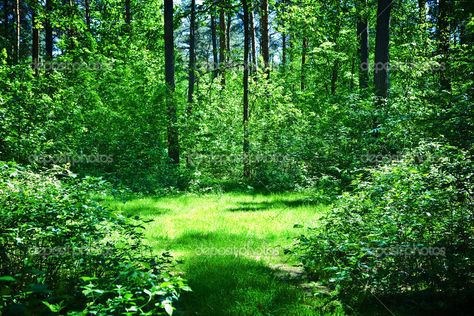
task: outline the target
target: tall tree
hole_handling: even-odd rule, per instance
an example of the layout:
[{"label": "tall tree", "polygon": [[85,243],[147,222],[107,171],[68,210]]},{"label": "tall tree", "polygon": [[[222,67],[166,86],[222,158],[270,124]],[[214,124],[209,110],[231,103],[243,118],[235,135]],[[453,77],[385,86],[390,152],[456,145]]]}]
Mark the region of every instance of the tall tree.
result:
[{"label": "tall tree", "polygon": [[32,6],[32,60],[32,66],[37,76],[39,73],[39,52],[40,48],[39,39],[39,30],[37,26],[38,23],[37,18],[37,13],[38,7],[37,9],[38,4],[35,2]]},{"label": "tall tree", "polygon": [[221,84],[225,86],[225,78],[226,56],[226,17],[224,7],[224,0],[220,0],[221,4],[220,8],[219,9],[219,57],[221,68],[220,66]]},{"label": "tall tree", "polygon": [[385,99],[388,97],[389,81],[389,51],[390,29],[390,18],[393,0],[378,0],[376,35],[375,54],[374,79],[375,93],[377,97]]},{"label": "tall tree", "polygon": [[437,30],[438,44],[438,51],[441,56],[442,68],[439,73],[440,75],[440,84],[442,90],[451,91],[451,83],[448,75],[449,69],[450,38],[450,29],[449,16],[451,5],[450,0],[439,0],[438,9],[439,9],[438,24]]},{"label": "tall tree", "polygon": [[[194,93],[195,75],[196,61],[195,46],[196,42],[195,38],[196,12],[196,8],[195,0],[191,0],[190,28],[189,31],[189,58],[188,81],[188,104],[193,102]],[[190,105],[188,105],[188,109],[192,109]]]},{"label": "tall tree", "polygon": [[91,23],[90,6],[90,0],[84,0],[85,12],[86,26],[88,31],[90,32],[91,28]]},{"label": "tall tree", "polygon": [[300,85],[302,91],[305,90],[305,74],[306,56],[308,45],[308,40],[306,36],[303,36],[302,43],[301,63]]},{"label": "tall tree", "polygon": [[52,3],[53,0],[46,0],[46,11],[45,32],[45,42],[46,60],[51,61],[53,57],[53,30],[51,21],[51,17],[53,12]]},{"label": "tall tree", "polygon": [[168,124],[167,128],[168,140],[168,155],[174,164],[179,164],[179,149],[177,121],[177,109],[176,104],[174,101],[175,79],[174,66],[174,37],[173,33],[174,29],[173,24],[173,0],[164,0],[164,38],[165,60],[165,77],[167,88],[167,112]]},{"label": "tall tree", "polygon": [[21,26],[21,19],[20,4],[20,0],[16,0],[15,5],[16,28],[15,45],[14,52],[15,50],[15,62],[18,63],[20,62],[20,54]]},{"label": "tall tree", "polygon": [[268,77],[270,73],[269,52],[269,37],[268,14],[268,0],[260,0],[260,20],[261,42],[261,54],[263,58],[265,72],[267,73]]},{"label": "tall tree", "polygon": [[367,0],[358,0],[358,6],[359,4],[357,15],[357,33],[359,44],[358,53],[359,51],[359,88],[362,90],[368,88],[369,76],[369,30],[367,14]]},{"label": "tall tree", "polygon": [[211,23],[211,39],[212,45],[213,65],[213,78],[216,78],[218,74],[219,63],[218,58],[217,40],[216,29],[216,25],[214,9],[212,6],[210,15]]},{"label": "tall tree", "polygon": [[258,67],[258,63],[256,49],[256,38],[255,34],[254,13],[252,6],[253,7],[254,6],[250,5],[249,14],[249,26],[251,46],[251,53],[250,57],[251,61],[251,70],[250,68],[251,73],[255,73],[257,71]]},{"label": "tall tree", "polygon": [[249,132],[249,126],[248,128],[249,118],[249,55],[250,45],[249,12],[248,0],[242,0],[243,12],[244,36],[244,52],[243,87],[243,128],[244,133],[243,138],[243,173],[245,178],[250,178],[250,159],[249,155],[250,151]]},{"label": "tall tree", "polygon": [[230,44],[231,26],[232,18],[232,14],[230,10],[228,10],[227,15],[227,22],[226,33],[227,31],[226,38],[227,41],[226,46],[226,51],[229,53],[231,50]]},{"label": "tall tree", "polygon": [[131,20],[131,5],[130,0],[125,0],[125,21],[128,28],[130,28]]}]

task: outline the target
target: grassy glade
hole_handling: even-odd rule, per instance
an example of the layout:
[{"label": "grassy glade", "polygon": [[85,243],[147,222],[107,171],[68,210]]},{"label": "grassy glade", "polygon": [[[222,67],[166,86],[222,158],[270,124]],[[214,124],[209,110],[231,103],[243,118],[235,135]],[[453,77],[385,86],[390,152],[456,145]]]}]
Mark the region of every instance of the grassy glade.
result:
[{"label": "grassy glade", "polygon": [[143,222],[139,217],[128,218],[98,204],[91,199],[91,195],[106,189],[104,182],[90,177],[79,179],[66,170],[57,168],[40,174],[15,164],[1,162],[0,167],[0,287],[0,312],[10,315],[41,315],[53,312],[65,314],[84,315],[88,314],[101,315],[121,314],[134,315],[150,315],[171,314],[174,304],[183,290],[189,290],[182,278],[173,272],[170,255],[153,256],[143,244]]},{"label": "grassy glade", "polygon": [[[437,143],[424,143],[397,161],[369,170],[368,176],[356,180],[354,193],[344,195],[339,203],[323,217],[321,225],[310,229],[298,239],[295,252],[313,278],[319,280],[334,290],[333,297],[344,301],[347,307],[356,307],[374,297],[387,297],[401,295],[441,295],[452,297],[460,293],[469,293],[474,285],[474,241],[472,233],[474,229],[474,194],[472,151],[465,151]],[[432,309],[443,308],[443,298]]]}]

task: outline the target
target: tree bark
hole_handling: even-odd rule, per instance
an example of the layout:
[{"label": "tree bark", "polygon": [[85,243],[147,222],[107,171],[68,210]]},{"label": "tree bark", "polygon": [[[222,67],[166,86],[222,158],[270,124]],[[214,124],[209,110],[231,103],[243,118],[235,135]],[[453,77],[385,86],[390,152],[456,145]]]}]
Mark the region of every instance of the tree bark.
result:
[{"label": "tree bark", "polygon": [[359,86],[360,90],[368,89],[369,75],[369,37],[368,20],[365,11],[367,7],[367,0],[362,0],[363,5],[358,12],[357,21],[357,34],[359,42],[359,50],[358,48],[359,56]]},{"label": "tree bark", "polygon": [[47,15],[45,23],[45,43],[46,59],[50,62],[53,58],[53,30],[51,22],[51,17],[53,9],[52,8],[52,0],[46,0],[46,13]]},{"label": "tree bark", "polygon": [[389,55],[390,23],[390,16],[392,5],[392,0],[378,0],[377,20],[376,31],[375,63],[374,68],[374,83],[376,96],[382,99],[386,99],[388,97],[389,81]]},{"label": "tree bark", "polygon": [[261,54],[263,58],[265,72],[267,73],[267,78],[270,74],[269,49],[269,39],[268,16],[268,0],[260,0],[260,9],[261,15],[260,20],[261,42]]},{"label": "tree bark", "polygon": [[90,32],[91,30],[91,25],[90,8],[90,0],[85,0],[85,12],[86,26],[88,31]]},{"label": "tree bark", "polygon": [[230,53],[231,49],[230,42],[231,30],[231,26],[232,16],[231,12],[227,12],[227,23],[226,32],[227,30],[226,39],[227,40],[226,47],[227,53]]},{"label": "tree bark", "polygon": [[250,72],[253,73],[257,72],[258,68],[258,63],[256,51],[256,39],[255,32],[254,17],[254,13],[251,5],[251,7],[249,10],[249,26],[251,46],[251,67]]},{"label": "tree bark", "polygon": [[442,68],[440,72],[440,85],[442,90],[451,91],[451,83],[448,74],[449,70],[450,38],[449,20],[450,4],[449,0],[439,0],[438,34],[438,51],[441,56]]},{"label": "tree bark", "polygon": [[165,77],[167,88],[167,106],[168,124],[167,128],[168,140],[168,155],[174,164],[179,164],[179,148],[177,122],[177,111],[176,104],[174,101],[175,80],[174,69],[174,39],[173,30],[174,32],[173,23],[173,0],[164,0],[164,38],[165,60]]},{"label": "tree bark", "polygon": [[[195,73],[196,62],[195,49],[195,22],[196,18],[195,5],[195,0],[191,0],[191,12],[190,19],[189,42],[189,68],[188,79],[189,77],[188,84],[188,103],[192,103],[194,95]],[[188,109],[190,109],[190,105],[188,105]]]},{"label": "tree bark", "polygon": [[219,15],[219,55],[220,65],[221,85],[224,86],[225,84],[225,78],[226,56],[226,24],[225,13],[223,5],[224,5],[223,0],[221,0],[221,5]]},{"label": "tree bark", "polygon": [[36,75],[40,74],[39,73],[39,48],[40,50],[39,43],[39,30],[37,27],[37,3],[35,2],[32,6],[32,66]]},{"label": "tree bark", "polygon": [[211,38],[212,44],[213,64],[213,79],[217,77],[218,73],[219,65],[218,54],[217,45],[216,24],[214,11],[213,7],[211,10]]},{"label": "tree bark", "polygon": [[250,178],[250,168],[249,153],[250,149],[248,124],[249,118],[249,53],[250,47],[249,13],[248,0],[242,0],[243,11],[244,37],[244,61],[243,84],[243,127],[244,131],[243,140],[243,174],[246,179]]},{"label": "tree bark", "polygon": [[17,65],[20,61],[20,45],[21,25],[21,19],[20,4],[20,0],[16,0],[15,5],[16,26],[15,51],[15,62]]},{"label": "tree bark", "polygon": [[306,36],[303,36],[302,45],[301,64],[301,74],[300,81],[301,91],[305,90],[305,72],[306,56],[308,44],[308,41]]}]

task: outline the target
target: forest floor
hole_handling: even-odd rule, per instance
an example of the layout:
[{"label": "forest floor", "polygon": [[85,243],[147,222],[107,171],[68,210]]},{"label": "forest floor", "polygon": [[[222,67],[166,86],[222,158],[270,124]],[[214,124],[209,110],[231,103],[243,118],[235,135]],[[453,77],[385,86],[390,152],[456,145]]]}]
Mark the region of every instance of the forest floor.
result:
[{"label": "forest floor", "polygon": [[237,193],[224,194],[189,195],[137,198],[125,202],[113,201],[112,205],[127,214],[140,216],[145,219],[153,219],[146,227],[147,242],[158,252],[169,252],[181,263],[177,266],[183,272],[193,291],[185,294],[182,298],[176,314],[181,315],[315,315],[315,301],[310,289],[317,284],[305,283],[303,269],[297,266],[291,256],[284,254],[284,250],[292,244],[294,238],[305,230],[298,224],[317,225],[319,217],[330,207],[313,199],[306,193],[290,193],[266,195]]}]

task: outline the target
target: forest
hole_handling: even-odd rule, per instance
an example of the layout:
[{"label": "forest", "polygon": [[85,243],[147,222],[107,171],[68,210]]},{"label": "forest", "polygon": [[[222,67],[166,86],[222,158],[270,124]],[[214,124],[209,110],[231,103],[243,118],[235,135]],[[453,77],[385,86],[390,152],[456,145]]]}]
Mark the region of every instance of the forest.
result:
[{"label": "forest", "polygon": [[70,315],[474,315],[474,0],[0,0],[0,315]]}]

